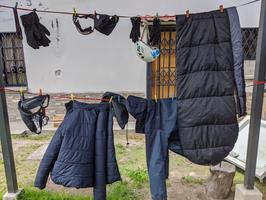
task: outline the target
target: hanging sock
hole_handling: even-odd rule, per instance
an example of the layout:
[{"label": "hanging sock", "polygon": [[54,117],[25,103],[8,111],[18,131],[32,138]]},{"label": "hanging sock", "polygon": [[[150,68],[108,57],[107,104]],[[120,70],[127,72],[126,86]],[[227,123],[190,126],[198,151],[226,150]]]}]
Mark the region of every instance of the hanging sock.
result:
[{"label": "hanging sock", "polygon": [[23,25],[27,40],[27,43],[34,49],[39,49],[40,46],[46,47],[49,46],[50,41],[51,42],[47,36],[48,35],[49,37],[50,33],[49,30],[43,25],[39,22],[39,18],[35,11],[31,12],[31,13],[24,15],[21,16],[21,20]]},{"label": "hanging sock", "polygon": [[140,32],[141,18],[139,17],[131,17],[130,20],[131,18],[132,27],[130,35],[130,40],[131,38],[133,43],[134,41],[134,43],[138,41],[140,37]]},{"label": "hanging sock", "polygon": [[101,33],[107,35],[107,36],[110,35],[115,27],[119,20],[119,17],[115,15],[113,16],[111,16],[103,14],[96,14],[94,20],[94,28]]},{"label": "hanging sock", "polygon": [[154,46],[159,45],[161,38],[161,31],[160,20],[159,18],[155,18],[153,21],[152,30],[151,28],[150,35],[150,39],[149,41],[150,45]]}]

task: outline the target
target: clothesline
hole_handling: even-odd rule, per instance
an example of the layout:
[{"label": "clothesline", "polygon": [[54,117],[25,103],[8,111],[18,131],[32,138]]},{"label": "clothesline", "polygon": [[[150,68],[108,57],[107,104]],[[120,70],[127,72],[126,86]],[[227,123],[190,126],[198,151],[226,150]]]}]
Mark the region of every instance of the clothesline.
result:
[{"label": "clothesline", "polygon": [[[50,94],[51,98],[56,99],[63,99],[61,100],[68,99],[82,100],[87,101],[99,101],[108,102],[111,100],[107,98],[98,98],[88,97],[84,97],[72,96],[74,97],[63,95],[51,95]],[[1,87],[3,88],[0,88],[0,92],[8,92],[19,93],[20,95],[21,91],[19,90],[17,90],[5,88]],[[40,95],[40,93],[34,93],[23,90],[24,95],[25,94],[34,95]]]},{"label": "clothesline", "polygon": [[[72,99],[88,101],[101,101],[108,102],[111,100],[107,98],[103,98],[85,97],[72,96],[61,95],[49,95],[54,99]],[[10,89],[3,87],[1,89],[0,87],[0,92],[8,92],[19,93],[20,95],[21,91],[19,90]],[[251,87],[255,85],[262,85],[266,84],[266,81],[260,81],[254,80],[252,85],[248,85],[245,87]],[[34,95],[40,95],[40,93],[35,93],[23,90],[22,92],[25,94]]]},{"label": "clothesline", "polygon": [[[19,7],[15,7],[4,5],[0,5],[0,7],[5,8],[13,9],[16,8],[18,10],[26,11],[30,11],[30,12],[34,11],[42,13],[58,14],[67,15],[73,15],[73,12],[62,11],[46,10],[31,9],[27,8]],[[143,19],[147,19],[156,17],[161,19],[168,18],[173,18],[176,16],[174,15],[154,16],[148,15],[144,15],[146,16],[139,16]],[[237,6],[235,7],[240,7],[252,4],[253,3],[260,1],[261,0],[253,0],[251,1]],[[121,15],[117,15],[118,17],[123,18],[131,18],[132,16]],[[78,12],[75,14],[82,15],[88,15],[88,13],[78,13]],[[185,11],[188,12],[189,10]]]}]

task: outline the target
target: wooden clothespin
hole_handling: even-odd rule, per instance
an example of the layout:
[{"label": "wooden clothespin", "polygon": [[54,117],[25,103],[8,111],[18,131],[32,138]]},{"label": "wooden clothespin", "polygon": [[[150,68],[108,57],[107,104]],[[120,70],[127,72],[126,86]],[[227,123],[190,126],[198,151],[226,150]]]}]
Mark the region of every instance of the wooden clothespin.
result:
[{"label": "wooden clothespin", "polygon": [[39,96],[42,96],[42,89],[39,89]]},{"label": "wooden clothespin", "polygon": [[93,13],[94,17],[96,17],[96,13],[97,15],[96,11],[95,9]]},{"label": "wooden clothespin", "polygon": [[74,101],[74,95],[72,94],[70,95],[71,101]]},{"label": "wooden clothespin", "polygon": [[24,88],[20,87],[20,96],[23,96],[23,89]]},{"label": "wooden clothespin", "polygon": [[73,15],[76,16],[77,14],[76,10],[77,9],[73,8]]},{"label": "wooden clothespin", "polygon": [[225,12],[224,11],[224,7],[225,6],[221,5],[219,7],[221,13]]},{"label": "wooden clothespin", "polygon": [[186,9],[186,17],[188,18],[190,14],[188,9],[187,11]]},{"label": "wooden clothespin", "polygon": [[20,99],[23,100],[24,98],[24,94],[23,89],[24,88],[20,87]]},{"label": "wooden clothespin", "polygon": [[109,98],[109,103],[111,103],[113,99],[113,96],[111,96],[110,100]]},{"label": "wooden clothespin", "polygon": [[21,86],[20,88],[20,93],[21,97],[23,93],[23,88]]}]

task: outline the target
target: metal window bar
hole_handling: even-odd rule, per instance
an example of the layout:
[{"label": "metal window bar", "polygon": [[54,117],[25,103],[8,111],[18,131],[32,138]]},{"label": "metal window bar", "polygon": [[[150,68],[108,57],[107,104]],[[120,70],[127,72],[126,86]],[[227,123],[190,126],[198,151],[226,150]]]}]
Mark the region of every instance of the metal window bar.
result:
[{"label": "metal window bar", "polygon": [[22,42],[15,33],[3,33],[1,34],[0,35],[0,44],[1,52],[0,54],[4,67],[3,71],[1,73],[3,74],[5,82],[5,86],[27,86],[26,72],[25,67],[24,55]]},{"label": "metal window bar", "polygon": [[255,60],[256,58],[256,50],[257,44],[258,32],[258,28],[242,28],[243,41],[244,59],[247,60]]}]

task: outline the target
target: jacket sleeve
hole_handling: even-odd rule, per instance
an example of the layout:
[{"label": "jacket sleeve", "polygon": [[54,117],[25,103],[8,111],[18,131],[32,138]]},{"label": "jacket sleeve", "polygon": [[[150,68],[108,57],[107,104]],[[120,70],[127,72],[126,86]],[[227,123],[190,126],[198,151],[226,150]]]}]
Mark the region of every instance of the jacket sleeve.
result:
[{"label": "jacket sleeve", "polygon": [[128,123],[129,116],[125,103],[126,105],[125,100],[125,99],[120,100],[120,101],[116,99],[115,98],[112,102],[112,106],[114,114],[115,117],[121,129],[124,129],[126,124]]},{"label": "jacket sleeve", "polygon": [[51,141],[48,147],[40,164],[36,177],[35,181],[34,186],[40,189],[44,189],[46,186],[47,180],[50,172],[53,167],[56,160],[58,156],[60,149],[62,141],[63,136],[62,135],[63,128],[60,127],[56,132]]},{"label": "jacket sleeve", "polygon": [[233,8],[228,8],[227,11],[230,23],[231,39],[233,53],[234,67],[234,75],[236,90],[237,100],[236,98],[237,105],[237,109],[239,116],[243,116],[246,115],[246,95],[245,88],[244,67],[244,57],[242,39],[242,34],[238,15],[237,11],[235,7],[231,7]]},{"label": "jacket sleeve", "polygon": [[147,110],[147,100],[143,98],[140,97],[130,96],[127,99],[126,106],[128,111],[136,120],[136,124],[135,129],[136,133],[145,133],[145,125]]}]

